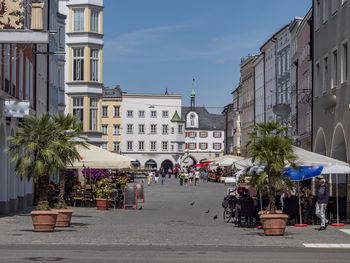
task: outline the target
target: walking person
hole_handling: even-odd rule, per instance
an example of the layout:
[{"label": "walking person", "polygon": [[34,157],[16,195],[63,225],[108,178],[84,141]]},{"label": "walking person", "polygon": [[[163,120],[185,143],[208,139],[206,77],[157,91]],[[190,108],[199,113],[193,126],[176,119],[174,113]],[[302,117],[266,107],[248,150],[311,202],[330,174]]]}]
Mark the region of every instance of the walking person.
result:
[{"label": "walking person", "polygon": [[163,169],[161,173],[161,184],[163,185],[165,181],[166,175],[166,171]]},{"label": "walking person", "polygon": [[179,174],[179,170],[177,166],[175,166],[173,173],[174,173],[175,179],[177,179]]},{"label": "walking person", "polygon": [[185,172],[184,177],[185,186],[188,186],[189,175],[188,172]]},{"label": "walking person", "polygon": [[200,173],[197,169],[194,174],[195,186],[196,186],[199,181],[200,177]]},{"label": "walking person", "polygon": [[148,186],[150,186],[152,181],[153,176],[154,176],[152,171],[149,171],[147,178],[147,182]]},{"label": "walking person", "polygon": [[155,172],[155,179],[154,177],[155,181],[155,184],[158,184],[159,178],[159,173],[158,172],[159,171]]},{"label": "walking person", "polygon": [[192,170],[189,172],[189,185],[192,186],[194,178],[194,174]]},{"label": "walking person", "polygon": [[181,171],[179,175],[179,180],[180,186],[183,186],[184,181],[185,177],[185,175],[183,171]]},{"label": "walking person", "polygon": [[172,171],[172,169],[170,167],[168,170],[168,175],[169,179],[171,179]]},{"label": "walking person", "polygon": [[321,176],[319,179],[319,186],[317,192],[316,212],[315,213],[317,217],[321,220],[321,225],[319,229],[317,230],[321,231],[326,230],[327,227],[329,222],[326,217],[326,212],[327,206],[329,199],[329,188],[327,184],[325,179]]}]

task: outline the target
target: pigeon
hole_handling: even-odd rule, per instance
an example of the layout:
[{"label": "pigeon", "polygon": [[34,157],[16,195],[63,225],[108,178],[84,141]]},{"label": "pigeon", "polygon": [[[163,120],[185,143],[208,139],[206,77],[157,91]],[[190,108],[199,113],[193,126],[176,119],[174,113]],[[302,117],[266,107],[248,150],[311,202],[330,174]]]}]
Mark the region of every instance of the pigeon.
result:
[{"label": "pigeon", "polygon": [[144,208],[142,207],[141,207],[137,210],[142,210]]},{"label": "pigeon", "polygon": [[216,214],[213,218],[213,220],[216,220],[218,217]]},{"label": "pigeon", "polygon": [[194,202],[190,203],[190,205],[192,206],[196,203]]},{"label": "pigeon", "polygon": [[204,213],[208,214],[210,211],[211,210],[208,210]]}]

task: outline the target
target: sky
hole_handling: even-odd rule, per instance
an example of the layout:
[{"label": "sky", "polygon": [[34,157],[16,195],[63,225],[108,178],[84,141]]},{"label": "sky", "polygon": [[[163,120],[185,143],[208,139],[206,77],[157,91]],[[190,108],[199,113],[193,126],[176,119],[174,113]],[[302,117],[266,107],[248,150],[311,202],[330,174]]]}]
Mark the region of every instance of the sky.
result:
[{"label": "sky", "polygon": [[221,112],[223,107],[232,101],[231,93],[239,81],[239,65],[241,57],[258,53],[260,46],[275,32],[288,23],[295,17],[303,17],[311,6],[311,0],[135,0],[104,0],[105,5],[104,14],[104,82],[105,86],[113,86],[120,85],[123,91],[131,93],[164,93],[167,88],[169,93],[182,94],[184,106],[189,104],[189,98],[192,88],[192,80],[195,79],[196,105],[210,107],[211,112]]}]

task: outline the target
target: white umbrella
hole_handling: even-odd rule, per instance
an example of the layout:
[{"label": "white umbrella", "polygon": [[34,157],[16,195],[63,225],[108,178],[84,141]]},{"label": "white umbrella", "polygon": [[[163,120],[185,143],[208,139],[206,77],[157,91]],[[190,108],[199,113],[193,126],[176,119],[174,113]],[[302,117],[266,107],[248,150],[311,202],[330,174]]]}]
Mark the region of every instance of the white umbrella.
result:
[{"label": "white umbrella", "polygon": [[329,166],[340,165],[349,166],[349,164],[345,162],[319,154],[312,152],[293,146],[293,151],[297,158],[296,163],[297,165],[302,166],[308,166],[321,165],[325,167]]},{"label": "white umbrella", "polygon": [[322,174],[328,174],[331,176],[333,175],[331,174],[336,174],[336,199],[337,217],[337,222],[336,226],[341,226],[344,224],[340,224],[339,219],[339,193],[338,178],[338,174],[350,174],[350,167],[349,165],[345,165],[337,164],[332,166],[324,167]]}]

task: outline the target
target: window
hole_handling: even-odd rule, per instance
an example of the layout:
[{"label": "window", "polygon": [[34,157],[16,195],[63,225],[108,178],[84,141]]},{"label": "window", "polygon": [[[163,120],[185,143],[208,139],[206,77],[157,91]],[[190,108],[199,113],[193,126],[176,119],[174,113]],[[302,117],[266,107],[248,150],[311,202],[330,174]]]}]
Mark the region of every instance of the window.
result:
[{"label": "window", "polygon": [[328,59],[327,57],[323,59],[323,64],[324,62],[323,66],[324,68],[323,73],[323,80],[322,91],[325,92],[326,92],[327,88],[328,78]]},{"label": "window", "polygon": [[120,107],[118,106],[114,106],[114,117],[120,117]]},{"label": "window", "polygon": [[200,143],[199,146],[200,150],[207,150],[208,148],[208,143]]},{"label": "window", "polygon": [[156,151],[156,141],[151,141],[150,143],[150,147],[151,151]]},{"label": "window", "polygon": [[189,143],[188,145],[188,149],[191,150],[196,150],[196,143]]},{"label": "window", "polygon": [[319,96],[321,92],[320,91],[320,87],[321,89],[320,84],[320,64],[318,63],[316,63],[316,74],[315,79],[316,79],[315,83],[316,85],[316,96]]},{"label": "window", "polygon": [[144,141],[139,141],[139,151],[144,151]]},{"label": "window", "polygon": [[169,114],[169,112],[167,111],[162,111],[162,117],[164,118],[168,118]]},{"label": "window", "polygon": [[347,81],[348,75],[348,44],[346,43],[345,42],[342,46],[341,63],[341,82],[343,83]]},{"label": "window", "polygon": [[222,135],[220,131],[218,132],[214,132],[213,135],[214,138],[221,138]]},{"label": "window", "polygon": [[98,98],[90,98],[90,130],[93,131],[97,131],[98,119]]},{"label": "window", "polygon": [[221,150],[221,146],[222,147],[221,143],[213,143],[213,149],[216,150]]},{"label": "window", "polygon": [[320,1],[322,0],[316,0],[315,7],[315,28],[316,30],[319,29],[321,18],[320,13],[321,15],[320,11],[321,13],[320,6]]},{"label": "window", "polygon": [[192,114],[190,116],[190,126],[195,126],[195,116],[196,115]]},{"label": "window", "polygon": [[77,117],[79,121],[80,120],[83,124],[83,115],[84,117],[83,108],[84,104],[83,103],[83,97],[76,97],[74,98],[73,99],[73,116]]},{"label": "window", "polygon": [[127,116],[128,118],[132,118],[133,116],[133,111],[132,110],[128,110],[127,112]]},{"label": "window", "polygon": [[101,146],[102,149],[107,150],[107,143],[102,143]]},{"label": "window", "polygon": [[174,152],[174,145],[172,143],[171,147],[171,151]]},{"label": "window", "polygon": [[113,125],[113,134],[116,135],[120,135],[120,125]]},{"label": "window", "polygon": [[196,138],[197,136],[196,132],[189,132],[189,137],[192,138]]},{"label": "window", "polygon": [[14,45],[12,45],[11,63],[12,68],[11,77],[12,80],[10,94],[15,97],[17,96],[16,93],[16,84],[17,70],[17,47]]},{"label": "window", "polygon": [[200,132],[199,135],[200,138],[207,138],[208,136],[208,132]]},{"label": "window", "polygon": [[127,151],[132,151],[133,149],[133,142],[131,141],[127,141]]},{"label": "window", "polygon": [[175,128],[173,127],[171,127],[171,134],[174,134],[175,132]]},{"label": "window", "polygon": [[144,134],[145,132],[145,125],[143,124],[139,124],[139,134]]},{"label": "window", "polygon": [[162,134],[168,134],[168,125],[162,125]]},{"label": "window", "polygon": [[[24,56],[23,55],[23,51],[20,51],[19,56],[19,99],[22,100],[23,98],[23,82],[24,78],[23,65],[24,65],[23,60]],[[0,67],[2,62],[0,58]],[[1,71],[0,74],[2,74]],[[0,47],[1,49],[1,44]],[[0,81],[2,81],[1,79]]]},{"label": "window", "polygon": [[84,48],[73,48],[73,80],[76,81],[80,81],[84,80]]},{"label": "window", "polygon": [[90,71],[91,76],[90,77],[91,81],[98,81],[99,79],[99,49],[91,49],[90,54],[90,63],[91,73]]},{"label": "window", "polygon": [[133,125],[131,124],[127,124],[127,134],[133,134]]},{"label": "window", "polygon": [[167,141],[163,141],[162,144],[162,150],[164,151],[168,151],[168,142]]},{"label": "window", "polygon": [[336,87],[338,82],[338,66],[337,68],[338,62],[338,56],[337,51],[333,51],[333,55],[332,68],[331,87],[332,89]]},{"label": "window", "polygon": [[84,30],[84,8],[75,8],[77,9],[73,9],[73,13],[74,17],[73,22],[73,31],[76,32],[83,32]]},{"label": "window", "polygon": [[145,118],[145,111],[139,111],[139,118]]},{"label": "window", "polygon": [[157,125],[155,124],[151,124],[151,134],[156,134],[157,132]]},{"label": "window", "polygon": [[182,125],[178,125],[178,132],[179,134],[183,134],[183,125],[181,124]]},{"label": "window", "polygon": [[102,106],[102,117],[108,117],[108,106]]},{"label": "window", "polygon": [[99,11],[97,10],[93,10],[92,8],[91,12],[90,21],[90,31],[93,32],[98,32],[99,30]]},{"label": "window", "polygon": [[322,22],[325,23],[327,21],[328,17],[328,2],[331,0],[323,0],[323,9]]},{"label": "window", "polygon": [[63,28],[64,27],[59,27],[58,34],[59,47],[62,48],[64,48],[65,43],[65,39],[64,32],[65,32]]},{"label": "window", "polygon": [[183,151],[183,146],[180,142],[178,145],[178,151],[181,152]]},{"label": "window", "polygon": [[155,111],[151,111],[151,118],[156,118],[157,116],[157,112]]},{"label": "window", "polygon": [[113,142],[113,151],[118,152],[120,152],[120,142]]},{"label": "window", "polygon": [[103,126],[102,124],[102,133],[106,135],[108,134],[108,125],[104,124]]}]

